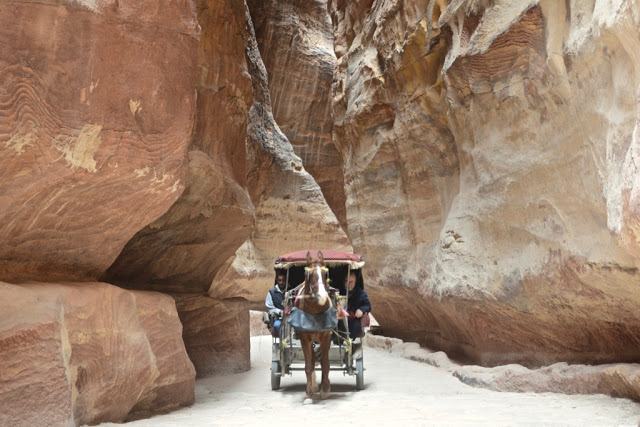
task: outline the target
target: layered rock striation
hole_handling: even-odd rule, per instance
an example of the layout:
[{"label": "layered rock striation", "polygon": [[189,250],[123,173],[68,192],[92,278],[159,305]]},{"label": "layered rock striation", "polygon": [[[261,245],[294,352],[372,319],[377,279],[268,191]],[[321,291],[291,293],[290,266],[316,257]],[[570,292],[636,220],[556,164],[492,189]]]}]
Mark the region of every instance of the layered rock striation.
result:
[{"label": "layered rock striation", "polygon": [[187,149],[193,128],[196,103],[195,76],[200,32],[193,3],[187,0],[161,5],[157,2],[106,1],[10,1],[0,4],[0,33],[5,41],[0,48],[0,278],[0,330],[2,359],[0,391],[1,425],[78,425],[132,419],[189,405],[194,401],[194,368],[186,353],[174,300],[167,295],[131,292],[103,283],[96,283],[136,232],[165,213],[185,189]]},{"label": "layered rock striation", "polygon": [[185,154],[192,130],[195,107],[195,69],[199,30],[191,2],[183,0],[152,12],[155,2],[117,1],[7,1],[0,5],[0,35],[4,41],[0,57],[0,191],[0,276],[6,281],[43,280],[95,280],[106,270],[137,231],[164,213],[184,190]]},{"label": "layered rock striation", "polygon": [[309,173],[274,119],[267,71],[262,60],[248,10],[247,11],[248,30],[250,35],[247,50],[247,62],[255,99],[249,110],[247,153],[247,184],[250,196],[255,208],[255,222],[250,238],[240,246],[236,252],[217,273],[209,289],[209,295],[215,298],[227,298],[240,297],[248,299],[254,307],[263,307],[265,295],[274,282],[273,261],[282,254],[306,248],[330,248],[350,250],[351,246],[335,215],[331,210],[318,184]]},{"label": "layered rock striation", "polygon": [[346,230],[346,218],[342,159],[333,142],[333,118],[331,106],[331,87],[336,60],[333,48],[333,30],[326,0],[303,2],[285,1],[248,1],[259,49],[268,75],[268,84],[274,119],[301,159],[305,168],[319,185],[326,200],[342,226]]},{"label": "layered rock striation", "polygon": [[207,296],[197,295],[180,295],[176,300],[176,306],[184,329],[183,336],[185,348],[195,368],[197,377],[203,377],[218,374],[226,374],[246,371],[250,369],[250,351],[249,304],[247,300],[242,298],[232,298],[221,300],[216,300]]},{"label": "layered rock striation", "polygon": [[[140,2],[107,1],[5,2],[0,5],[1,32],[9,42],[1,47],[0,74],[5,90],[0,96],[0,167],[0,280],[18,283],[37,279],[40,284],[8,285],[0,290],[3,311],[0,332],[7,343],[19,342],[26,333],[32,338],[27,347],[41,349],[46,367],[21,366],[20,350],[9,346],[5,357],[10,376],[2,379],[8,391],[0,400],[11,399],[28,389],[29,402],[42,398],[52,404],[23,419],[38,424],[46,409],[56,413],[54,423],[79,424],[130,419],[188,404],[193,400],[193,377],[249,369],[249,301],[262,301],[273,277],[273,261],[277,255],[304,247],[350,248],[348,239],[317,185],[274,120],[266,71],[257,44],[249,11],[245,2],[179,1],[165,7],[152,0]],[[328,89],[332,74],[330,61],[317,78],[320,88],[307,93],[306,97],[324,96],[320,105],[304,107],[324,111],[324,118],[303,124],[314,135],[309,141],[330,145]],[[48,327],[33,333],[14,327],[23,297],[42,301],[25,312]],[[157,295],[178,314],[184,328],[168,327],[176,319],[162,320],[142,295]],[[190,378],[174,362],[165,362],[175,354],[169,344],[154,344],[173,339],[189,357]],[[29,406],[13,406],[4,421],[12,425]],[[83,337],[83,345],[67,350],[66,335]],[[50,384],[41,386],[42,376],[51,377]],[[50,320],[67,314],[71,321]],[[88,327],[73,316],[90,319]],[[171,295],[150,294],[138,292],[152,290]],[[87,303],[82,310],[74,305],[78,300]],[[46,387],[59,391],[44,397]],[[156,322],[169,322],[164,330]],[[36,287],[38,297],[29,297]]]},{"label": "layered rock striation", "polygon": [[254,221],[255,209],[247,189],[247,161],[246,157],[248,113],[254,97],[251,78],[245,56],[249,35],[246,28],[245,4],[236,2],[199,1],[197,5],[198,20],[201,31],[197,54],[197,71],[195,75],[197,99],[194,126],[187,149],[187,165],[184,192],[163,216],[142,229],[133,237],[107,272],[104,279],[111,282],[166,292],[206,294],[214,276],[220,267],[250,235]]},{"label": "layered rock striation", "polygon": [[638,2],[606,6],[600,2],[570,2],[567,6],[548,1],[498,2],[492,5],[476,2],[332,2],[338,65],[334,83],[335,138],[344,159],[348,232],[355,249],[368,259],[374,312],[387,333],[414,340],[487,365],[509,362],[537,365],[560,361],[602,362],[639,360],[640,319],[633,308],[640,302],[633,288],[638,275],[635,249],[633,155],[638,136]]},{"label": "layered rock striation", "polygon": [[[640,141],[640,3],[592,0],[450,1],[191,1],[65,1],[4,1],[0,7],[0,133],[0,399],[6,406],[0,424],[88,424],[131,419],[189,404],[193,399],[193,376],[249,369],[249,306],[261,306],[273,278],[273,262],[279,254],[307,248],[356,249],[367,261],[365,272],[374,312],[386,334],[414,341],[484,365],[518,362],[531,367],[560,361],[594,363],[640,360],[640,317],[636,314],[640,224],[637,160]],[[637,382],[616,383],[610,389],[634,397]]]},{"label": "layered rock striation", "polygon": [[[105,281],[176,294],[208,293],[217,300],[242,296],[254,302],[262,301],[273,277],[273,261],[279,254],[305,247],[349,247],[348,241],[317,184],[309,173],[274,119],[269,82],[257,41],[248,7],[242,3],[201,1],[198,5],[198,18],[202,32],[199,48],[197,113],[193,137],[188,149],[188,166],[185,191],[167,213],[140,231],[127,245],[104,277]],[[306,127],[324,127],[315,140],[327,142],[330,126],[308,123]],[[325,86],[330,82],[331,66],[322,66]],[[312,71],[316,62],[310,62],[306,67]],[[305,102],[316,95],[310,91]],[[328,92],[324,91],[325,100],[328,105]]]},{"label": "layered rock striation", "polygon": [[3,409],[0,418],[1,425],[83,425],[111,421],[120,422],[189,405],[194,401],[195,370],[187,354],[181,337],[182,327],[172,298],[158,293],[128,291],[103,283],[30,283],[15,285],[0,282],[2,313],[0,320],[0,399]]}]

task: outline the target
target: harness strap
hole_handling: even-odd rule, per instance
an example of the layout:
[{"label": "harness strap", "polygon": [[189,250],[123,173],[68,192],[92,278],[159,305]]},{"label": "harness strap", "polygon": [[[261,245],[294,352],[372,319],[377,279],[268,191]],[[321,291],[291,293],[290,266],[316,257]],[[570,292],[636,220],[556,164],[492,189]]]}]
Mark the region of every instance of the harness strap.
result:
[{"label": "harness strap", "polygon": [[[315,298],[311,295],[304,295],[304,286],[301,286],[297,293],[295,298],[294,301],[294,306],[297,305],[297,304],[300,299],[304,299]],[[329,302],[329,308],[333,307],[333,301],[331,295],[330,296],[328,292]]]},{"label": "harness strap", "polygon": [[345,342],[345,349],[348,355],[352,353],[352,347],[353,341],[349,336],[344,336],[335,330],[330,331],[337,336]]},{"label": "harness strap", "polygon": [[305,287],[301,287],[298,291],[298,293],[297,293],[294,301],[294,305],[297,305],[298,301],[302,296],[302,295],[304,288]]}]

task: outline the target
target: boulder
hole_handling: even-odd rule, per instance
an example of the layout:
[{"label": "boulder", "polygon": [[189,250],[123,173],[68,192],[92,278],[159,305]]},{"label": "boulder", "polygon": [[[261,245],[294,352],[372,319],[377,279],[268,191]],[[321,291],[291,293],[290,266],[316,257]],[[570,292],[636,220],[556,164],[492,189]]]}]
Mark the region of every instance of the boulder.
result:
[{"label": "boulder", "polygon": [[163,412],[193,404],[195,371],[182,343],[182,327],[172,298],[158,293],[128,291],[105,283],[28,283],[17,285],[0,282],[2,314],[0,318],[0,381],[3,385],[0,396],[4,408],[0,417],[1,425],[40,425],[44,424],[67,425],[97,424],[103,422],[120,422],[143,415]]},{"label": "boulder", "polygon": [[247,301],[240,298],[217,300],[206,296],[194,295],[175,295],[177,309],[184,328],[183,337],[186,350],[195,367],[198,378],[218,374],[224,374],[242,372],[250,369],[250,345],[249,306]]}]

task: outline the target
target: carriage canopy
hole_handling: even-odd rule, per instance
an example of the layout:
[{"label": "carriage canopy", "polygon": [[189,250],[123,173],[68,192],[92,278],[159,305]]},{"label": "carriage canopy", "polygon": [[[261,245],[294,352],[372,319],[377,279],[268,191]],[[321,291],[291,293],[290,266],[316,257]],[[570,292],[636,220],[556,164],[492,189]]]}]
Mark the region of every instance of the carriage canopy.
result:
[{"label": "carriage canopy", "polygon": [[279,256],[275,262],[275,269],[286,269],[292,266],[306,265],[306,257],[308,252],[311,252],[312,256],[315,257],[318,251],[322,251],[325,263],[329,266],[350,266],[350,269],[359,269],[363,267],[365,263],[360,255],[347,252],[332,250],[321,250],[313,249],[311,250],[306,250],[298,251]]}]

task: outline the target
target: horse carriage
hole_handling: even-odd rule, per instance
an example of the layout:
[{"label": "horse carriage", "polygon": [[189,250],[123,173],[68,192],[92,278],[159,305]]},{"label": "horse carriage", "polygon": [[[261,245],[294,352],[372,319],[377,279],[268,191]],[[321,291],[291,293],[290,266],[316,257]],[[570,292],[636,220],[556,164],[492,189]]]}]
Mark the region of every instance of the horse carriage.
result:
[{"label": "horse carriage", "polygon": [[[310,389],[311,385],[310,370],[314,371],[312,375],[315,382],[315,362],[322,362],[323,384],[323,399],[329,392],[328,371],[342,371],[344,375],[356,376],[356,390],[364,389],[364,373],[362,339],[365,327],[354,341],[349,336],[349,324],[346,311],[349,294],[349,286],[345,286],[345,280],[352,271],[361,278],[361,270],[364,265],[362,258],[356,254],[338,251],[327,250],[325,251],[299,251],[280,256],[275,262],[276,274],[286,274],[286,286],[283,304],[285,308],[277,337],[272,327],[272,351],[271,384],[272,390],[279,390],[282,376],[291,375],[293,371],[307,371],[307,399],[311,399]],[[324,306],[329,308],[319,314],[306,314],[303,304],[314,299],[313,282],[325,285],[329,302]],[[368,326],[369,318],[367,312],[361,319],[362,326]],[[317,253],[318,259],[310,260],[310,253]],[[322,335],[314,334],[316,330],[323,330]],[[328,361],[321,361],[326,354]],[[323,343],[328,344],[323,350]],[[309,357],[305,359],[305,351]]]}]

